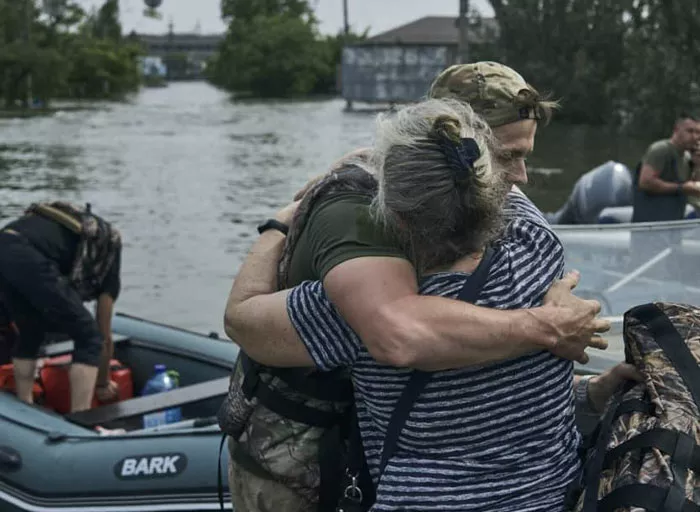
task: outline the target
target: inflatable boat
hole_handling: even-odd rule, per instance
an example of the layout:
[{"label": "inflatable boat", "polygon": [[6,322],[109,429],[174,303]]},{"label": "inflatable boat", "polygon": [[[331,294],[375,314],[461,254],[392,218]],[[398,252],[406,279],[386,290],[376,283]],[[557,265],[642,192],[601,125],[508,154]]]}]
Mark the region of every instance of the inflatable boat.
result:
[{"label": "inflatable boat", "polygon": [[[633,211],[633,171],[622,163],[610,160],[582,175],[577,181],[563,206],[555,212],[545,214],[552,225],[581,225],[631,223]],[[697,214],[693,206],[687,205],[684,218],[689,219],[697,218]]]},{"label": "inflatable boat", "polygon": [[[135,396],[75,414],[62,414],[44,405],[26,405],[9,392],[0,392],[0,509],[4,512],[26,511],[37,512],[160,512],[220,510],[220,495],[224,508],[231,511],[227,480],[227,449],[220,453],[221,434],[214,417],[227,391],[229,375],[237,353],[235,344],[216,337],[182,330],[119,313],[114,319],[115,357],[121,365],[113,370],[119,379],[131,379]],[[622,360],[621,325],[609,333],[611,346],[607,352],[591,351],[589,365],[576,367],[577,373],[598,373]],[[180,388],[154,395],[137,396],[157,363],[179,371]],[[174,407],[181,407],[183,421],[154,428],[143,428],[142,415]],[[68,354],[73,346],[71,341],[48,345],[45,350],[49,363]],[[97,428],[122,429],[118,435],[101,436]],[[590,418],[580,417],[579,424],[583,430],[592,426]]]},{"label": "inflatable boat", "polygon": [[[56,397],[60,390],[48,388],[52,384],[38,382],[37,394],[55,395],[50,405],[26,405],[9,392],[0,392],[0,511],[120,512],[220,510],[218,482],[222,481],[221,498],[226,509],[231,509],[226,478],[227,450],[219,451],[222,435],[217,425],[215,415],[228,387],[228,378],[238,350],[232,342],[216,339],[215,335],[205,335],[182,330],[118,313],[114,319],[115,357],[121,364],[112,374],[125,388],[127,379],[133,387],[133,397],[73,414],[61,414]],[[157,363],[179,372],[180,388],[154,395],[138,396]],[[183,421],[150,428],[143,428],[143,415],[180,407]],[[49,366],[71,352],[72,341],[47,345],[45,356]],[[119,435],[100,435],[101,428],[120,433]]]}]

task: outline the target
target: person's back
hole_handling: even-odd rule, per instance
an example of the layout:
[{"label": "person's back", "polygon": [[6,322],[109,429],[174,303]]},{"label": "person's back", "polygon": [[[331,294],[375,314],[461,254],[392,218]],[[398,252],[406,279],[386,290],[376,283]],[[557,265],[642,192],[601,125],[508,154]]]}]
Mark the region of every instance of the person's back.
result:
[{"label": "person's back", "polygon": [[55,262],[60,272],[65,276],[69,275],[74,264],[76,251],[80,240],[80,236],[57,222],[39,215],[24,215],[8,223],[3,229],[10,229],[19,233],[47,258]]},{"label": "person's back", "polygon": [[[571,362],[558,358],[545,350],[494,364],[436,372],[414,406],[399,440],[396,454],[389,462],[378,485],[376,510],[509,510],[562,510],[567,486],[580,470],[576,452],[580,439],[574,423],[572,387],[573,367]],[[385,366],[375,361],[358,338],[332,307],[319,283],[306,283],[292,292],[289,302],[290,317],[319,368],[328,370],[347,365],[351,366],[364,445],[371,473],[376,480],[388,420],[411,371]],[[509,225],[503,239],[495,245],[495,254],[488,279],[476,304],[499,309],[529,308],[539,304],[547,289],[563,270],[563,248],[535,206],[521,194],[510,193],[509,202],[516,217]],[[455,298],[468,277],[463,273],[449,271],[425,277],[420,293]],[[331,328],[343,336],[322,336]]]}]

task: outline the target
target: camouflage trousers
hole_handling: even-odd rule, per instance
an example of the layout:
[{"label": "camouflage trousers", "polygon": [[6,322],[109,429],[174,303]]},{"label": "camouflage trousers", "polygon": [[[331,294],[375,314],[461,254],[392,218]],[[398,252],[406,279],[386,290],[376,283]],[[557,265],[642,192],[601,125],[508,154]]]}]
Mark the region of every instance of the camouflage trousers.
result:
[{"label": "camouflage trousers", "polygon": [[311,502],[287,486],[271,479],[262,478],[248,471],[233,460],[232,454],[235,441],[229,438],[228,442],[229,452],[229,458],[228,477],[232,503],[235,512],[316,512],[317,504]]}]

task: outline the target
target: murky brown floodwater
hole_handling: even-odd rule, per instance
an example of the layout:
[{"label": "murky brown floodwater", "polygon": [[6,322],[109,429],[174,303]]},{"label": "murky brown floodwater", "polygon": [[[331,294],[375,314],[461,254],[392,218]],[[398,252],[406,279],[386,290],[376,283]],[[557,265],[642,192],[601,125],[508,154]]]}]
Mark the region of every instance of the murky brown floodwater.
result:
[{"label": "murky brown floodwater", "polygon": [[[59,199],[92,203],[94,210],[117,224],[124,237],[122,293],[117,310],[191,329],[222,331],[223,306],[233,277],[253,239],[256,224],[288,201],[296,190],[343,153],[371,141],[374,114],[343,112],[344,101],[231,103],[225,94],[204,83],[179,83],[164,89],[145,89],[128,104],[96,104],[92,110],[62,112],[52,117],[23,120],[0,120],[0,222],[20,213],[32,201]],[[532,182],[527,191],[543,210],[555,210],[565,200],[577,176],[610,158],[632,165],[645,145],[590,127],[551,126],[539,132],[536,150],[530,161]]]}]

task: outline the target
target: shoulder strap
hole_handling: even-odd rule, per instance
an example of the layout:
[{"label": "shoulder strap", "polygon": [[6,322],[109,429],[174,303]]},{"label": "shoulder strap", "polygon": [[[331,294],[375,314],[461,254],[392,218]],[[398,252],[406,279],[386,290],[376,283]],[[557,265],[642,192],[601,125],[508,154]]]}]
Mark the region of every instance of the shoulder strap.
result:
[{"label": "shoulder strap", "polygon": [[[410,379],[398,401],[390,419],[382,452],[379,477],[383,473],[388,462],[396,450],[398,438],[413,406],[418,397],[432,376],[432,372],[413,370]],[[479,264],[475,270],[467,279],[458,296],[459,300],[474,303],[478,297],[487,279],[494,256],[494,250],[488,246]]]},{"label": "shoulder strap", "polygon": [[29,211],[41,215],[58,223],[77,234],[82,234],[82,225],[80,221],[68,213],[61,210],[52,205],[41,203],[39,204],[35,204],[30,207]]}]

